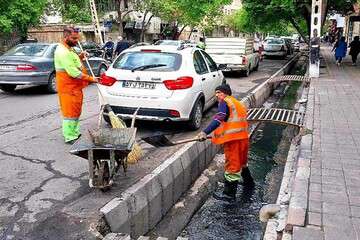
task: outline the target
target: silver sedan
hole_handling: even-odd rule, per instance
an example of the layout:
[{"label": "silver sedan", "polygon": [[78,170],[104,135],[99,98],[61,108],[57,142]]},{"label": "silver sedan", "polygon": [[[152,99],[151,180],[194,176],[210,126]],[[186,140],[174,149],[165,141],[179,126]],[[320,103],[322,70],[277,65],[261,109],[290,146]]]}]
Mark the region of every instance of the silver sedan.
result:
[{"label": "silver sedan", "polygon": [[[43,85],[47,87],[48,92],[53,93],[57,93],[56,84],[54,62],[54,54],[57,44],[41,43],[27,43],[18,45],[6,52],[4,55],[0,56],[0,89],[6,92],[10,92],[14,91],[17,85]],[[89,62],[95,75],[99,75],[107,70],[108,66],[108,62],[102,58],[96,57],[90,57]]]}]

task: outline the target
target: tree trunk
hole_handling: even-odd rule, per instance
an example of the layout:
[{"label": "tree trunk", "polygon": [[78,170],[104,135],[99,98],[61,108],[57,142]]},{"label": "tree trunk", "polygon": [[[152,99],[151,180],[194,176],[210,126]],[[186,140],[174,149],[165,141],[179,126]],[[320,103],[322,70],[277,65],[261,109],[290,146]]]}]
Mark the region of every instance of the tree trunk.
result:
[{"label": "tree trunk", "polygon": [[291,17],[289,19],[290,22],[300,35],[304,40],[306,42],[308,42],[308,36],[305,35],[303,31],[302,31],[300,27],[295,20]]},{"label": "tree trunk", "polygon": [[118,13],[117,21],[119,25],[118,24],[119,30],[119,36],[123,36],[124,32],[122,20],[124,18],[122,18],[123,2],[124,4],[123,0],[118,0],[117,3],[117,15]]},{"label": "tree trunk", "polygon": [[148,13],[148,10],[145,10],[142,22],[141,28],[141,32],[139,41],[142,42],[144,42],[145,28],[145,23],[146,17]]},{"label": "tree trunk", "polygon": [[173,33],[172,40],[176,40],[177,36],[177,32],[179,23],[177,22],[178,23],[174,24]]},{"label": "tree trunk", "polygon": [[142,26],[142,40],[140,40],[144,42],[144,40],[145,32],[151,20],[154,16],[155,15],[151,15],[149,19],[146,23],[146,24]]}]

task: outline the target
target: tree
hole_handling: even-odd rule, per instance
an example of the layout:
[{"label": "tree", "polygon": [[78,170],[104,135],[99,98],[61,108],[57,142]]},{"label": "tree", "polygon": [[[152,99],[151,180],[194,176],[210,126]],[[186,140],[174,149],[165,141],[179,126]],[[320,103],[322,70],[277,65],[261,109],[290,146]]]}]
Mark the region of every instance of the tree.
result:
[{"label": "tree", "polygon": [[78,23],[91,23],[92,19],[91,18],[91,14],[89,6],[89,1],[87,0],[50,0],[47,9],[47,11],[52,12],[59,12],[65,22]]},{"label": "tree", "polygon": [[29,27],[38,24],[40,20],[40,18],[43,13],[47,0],[18,0],[14,1],[4,0],[0,0],[0,32],[6,34],[17,31],[22,38],[26,37],[27,31]]},{"label": "tree", "polygon": [[180,30],[180,34],[186,26],[190,26],[192,28],[196,27],[200,27],[204,29],[211,25],[215,23],[216,18],[222,14],[222,6],[231,2],[231,0],[213,0],[203,1],[181,0],[162,0],[160,5],[158,9],[159,17],[164,20],[170,22],[168,23],[173,23],[174,31],[174,39],[177,34],[176,30],[180,24],[184,27]]},{"label": "tree", "polygon": [[[312,1],[310,0],[295,1],[291,0],[243,0],[244,9],[247,13],[247,21],[255,24],[257,28],[267,28],[273,30],[284,24],[289,23],[295,28],[304,39],[306,39],[310,32],[311,16],[311,7]],[[352,4],[357,0],[324,0],[325,6],[324,10],[325,10],[324,16],[330,11],[335,11],[341,13],[346,13],[352,9]],[[325,17],[323,21],[324,24]]]}]

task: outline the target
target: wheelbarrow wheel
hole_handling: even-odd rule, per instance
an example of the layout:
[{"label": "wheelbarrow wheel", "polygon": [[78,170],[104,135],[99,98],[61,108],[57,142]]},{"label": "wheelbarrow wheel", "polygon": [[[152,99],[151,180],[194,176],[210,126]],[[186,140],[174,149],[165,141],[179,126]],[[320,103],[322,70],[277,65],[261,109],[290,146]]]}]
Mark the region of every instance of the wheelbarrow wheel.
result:
[{"label": "wheelbarrow wheel", "polygon": [[99,173],[98,178],[101,183],[101,190],[105,191],[109,189],[110,187],[110,174],[109,165],[107,161],[102,161],[100,164]]}]

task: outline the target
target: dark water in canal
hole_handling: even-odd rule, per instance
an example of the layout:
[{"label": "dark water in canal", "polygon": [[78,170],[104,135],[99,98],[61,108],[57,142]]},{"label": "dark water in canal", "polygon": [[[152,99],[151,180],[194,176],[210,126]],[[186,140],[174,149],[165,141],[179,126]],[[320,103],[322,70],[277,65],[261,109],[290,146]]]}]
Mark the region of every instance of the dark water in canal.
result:
[{"label": "dark water in canal", "polygon": [[[188,225],[183,231],[182,236],[197,240],[217,240],[221,239],[230,240],[253,240],[262,239],[264,226],[259,220],[258,212],[263,205],[269,203],[275,203],[280,186],[284,167],[290,142],[294,129],[287,128],[284,126],[272,124],[264,124],[253,136],[251,146],[249,153],[249,168],[256,182],[256,187],[251,190],[246,190],[241,186],[238,187],[237,199],[235,203],[226,203],[210,197],[194,216]],[[285,108],[291,108],[295,101],[296,91],[298,84],[292,84],[285,97],[283,97],[278,107]],[[281,140],[284,135],[290,138]],[[217,191],[222,191],[221,185]]]}]

